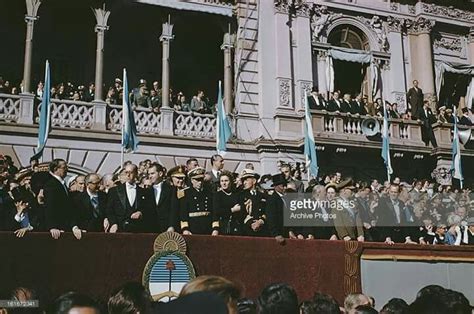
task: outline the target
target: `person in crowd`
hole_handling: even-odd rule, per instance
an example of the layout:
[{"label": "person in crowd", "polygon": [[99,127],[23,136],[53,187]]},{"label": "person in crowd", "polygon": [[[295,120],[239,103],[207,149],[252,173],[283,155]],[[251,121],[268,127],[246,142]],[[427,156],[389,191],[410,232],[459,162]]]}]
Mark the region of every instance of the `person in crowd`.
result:
[{"label": "person in crowd", "polygon": [[219,220],[219,225],[220,229],[219,234],[224,235],[242,235],[244,219],[245,219],[244,211],[241,205],[242,202],[240,193],[235,192],[233,185],[234,182],[232,173],[228,171],[223,171],[219,178],[220,184],[218,191],[214,193],[213,202],[214,210]]},{"label": "person in crowd", "polygon": [[341,313],[339,305],[333,297],[329,295],[320,293],[316,293],[310,301],[307,307],[307,312],[305,312],[301,306],[299,311],[303,314],[316,314],[320,313],[331,314],[339,314]]},{"label": "person in crowd", "polygon": [[472,126],[473,125],[473,121],[471,119],[469,115],[469,109],[465,107],[461,109],[462,115],[459,119],[459,124],[468,126]]},{"label": "person in crowd", "polygon": [[408,306],[407,302],[402,299],[398,298],[392,298],[383,306],[380,312],[380,314],[404,314],[408,308]]},{"label": "person in crowd", "polygon": [[355,98],[352,102],[352,106],[354,109],[355,113],[359,114],[360,115],[367,115],[367,111],[366,110],[365,105],[362,99],[362,94],[358,93]]},{"label": "person in crowd", "polygon": [[362,100],[366,114],[370,116],[374,116],[376,115],[375,106],[373,102],[369,102],[367,96],[363,96]]},{"label": "person in crowd", "polygon": [[186,284],[182,289],[179,295],[181,297],[192,294],[198,292],[211,292],[216,294],[223,298],[227,306],[229,314],[237,314],[238,312],[237,302],[241,295],[240,289],[236,284],[229,280],[225,278],[218,276],[199,276]]},{"label": "person in crowd", "polygon": [[455,245],[457,246],[461,244],[462,237],[461,226],[461,221],[462,221],[461,217],[455,214],[450,214],[447,219],[447,223],[448,227],[446,233],[445,232],[444,244],[451,245]]},{"label": "person in crowd", "polygon": [[58,239],[60,237],[61,233],[67,230],[72,230],[74,235],[77,239],[81,239],[82,235],[82,230],[77,226],[75,205],[74,203],[70,192],[69,192],[64,180],[66,177],[68,171],[68,167],[66,161],[62,159],[54,159],[49,165],[50,177],[45,184],[44,189],[45,222],[46,228],[51,234],[54,239]]},{"label": "person in crowd", "polygon": [[135,108],[139,107],[144,108],[148,108],[150,107],[150,103],[149,92],[147,88],[146,83],[141,83],[138,89],[133,89],[130,99],[133,107]]},{"label": "person in crowd", "polygon": [[438,108],[438,112],[439,110],[437,117],[437,121],[441,123],[448,123],[446,116],[446,106],[442,106]]},{"label": "person in crowd", "polygon": [[153,199],[152,208],[150,212],[150,217],[147,222],[149,225],[149,231],[160,233],[168,231],[175,231],[175,226],[177,225],[178,217],[178,213],[172,210],[171,204],[173,192],[173,189],[169,182],[165,180],[165,169],[161,164],[154,162],[148,169],[148,178],[150,179],[151,187],[149,190],[152,195],[148,198]]},{"label": "person in crowd", "polygon": [[395,119],[400,119],[401,117],[401,116],[398,110],[398,104],[395,102],[391,104],[390,114],[390,118]]},{"label": "person in crowd", "polygon": [[408,91],[406,96],[409,107],[411,114],[412,120],[416,120],[421,118],[422,110],[424,102],[424,98],[423,91],[419,88],[417,80],[413,80],[413,87],[411,87]]},{"label": "person in crowd", "polygon": [[259,296],[257,301],[260,314],[271,314],[275,313],[284,314],[299,314],[298,299],[296,292],[291,286],[283,283],[276,283],[268,286],[263,289]]},{"label": "person in crowd", "polygon": [[191,111],[191,106],[186,97],[181,91],[179,94],[178,92],[177,107],[176,109],[182,111],[187,112]]},{"label": "person in crowd", "polygon": [[152,299],[150,295],[140,282],[128,282],[114,291],[110,297],[107,303],[108,314],[126,314],[151,313],[152,305]]},{"label": "person in crowd", "polygon": [[366,295],[362,294],[350,294],[348,295],[347,295],[344,301],[344,308],[347,314],[352,314],[356,313],[355,310],[358,306],[363,305],[369,305],[370,307],[370,300]]},{"label": "person in crowd", "polygon": [[339,94],[338,92],[334,92],[333,97],[328,103],[327,110],[330,112],[342,112],[342,102],[339,98]]},{"label": "person in crowd", "polygon": [[85,187],[84,191],[75,193],[73,197],[77,211],[77,222],[80,229],[88,231],[99,232],[107,232],[110,226],[109,220],[106,216],[107,195],[103,192],[100,191],[100,187],[101,179],[99,175],[95,173],[90,173],[85,178]]},{"label": "person in crowd", "polygon": [[110,87],[108,90],[106,98],[106,103],[109,105],[118,105],[118,102],[117,91],[114,87]]},{"label": "person in crowd", "polygon": [[356,108],[354,107],[352,103],[350,94],[344,94],[341,106],[341,109],[343,113],[354,114],[358,113]]},{"label": "person in crowd", "polygon": [[446,111],[446,115],[445,115],[447,123],[449,123],[454,124],[455,120],[458,121],[458,120],[455,114],[453,114],[453,110],[451,108],[447,108]]},{"label": "person in crowd", "polygon": [[377,227],[380,234],[381,240],[388,244],[399,243],[417,244],[412,239],[414,232],[415,234],[413,226],[410,226],[410,216],[404,203],[399,200],[400,187],[395,184],[391,184],[389,188],[389,193],[388,197],[384,197],[379,200],[379,204],[375,211],[378,218],[377,223]]},{"label": "person in crowd", "polygon": [[211,171],[207,172],[208,176],[209,174],[211,178],[211,183],[213,187],[214,190],[217,190],[217,186],[219,182],[219,177],[221,173],[224,168],[224,158],[220,155],[214,155],[210,157],[211,165]]},{"label": "person in crowd", "polygon": [[184,194],[179,200],[180,225],[184,235],[201,234],[214,235],[214,236],[219,234],[219,220],[217,214],[214,210],[212,193],[203,183],[205,172],[205,168],[198,167],[188,172],[188,176],[191,182],[191,186],[183,190]]},{"label": "person in crowd", "polygon": [[95,85],[94,83],[90,83],[89,86],[84,95],[84,101],[89,102],[93,101],[95,97]]},{"label": "person in crowd", "polygon": [[257,189],[257,181],[259,176],[254,170],[244,169],[240,177],[243,185],[242,200],[241,207],[245,210],[244,229],[244,235],[253,236],[264,236],[267,234],[265,210],[266,206],[266,195],[258,190]]},{"label": "person in crowd", "polygon": [[326,110],[327,108],[327,104],[323,97],[320,94],[317,87],[313,85],[310,95],[308,95],[308,99],[309,109],[322,110]]},{"label": "person in crowd", "polygon": [[160,109],[162,104],[162,101],[161,96],[159,96],[157,91],[154,89],[152,89],[150,93],[149,103],[152,110],[156,113],[160,113]]},{"label": "person in crowd", "polygon": [[289,237],[296,238],[295,233],[284,227],[284,216],[285,204],[283,198],[284,197],[287,183],[287,181],[283,173],[279,173],[272,176],[272,185],[274,192],[268,197],[267,201],[266,210],[266,214],[269,234],[273,237],[280,243],[284,242],[284,237]]},{"label": "person in crowd", "polygon": [[374,116],[383,117],[383,103],[381,98],[377,98],[375,101],[374,106]]},{"label": "person in crowd", "polygon": [[467,225],[463,226],[462,233],[462,240],[461,244],[464,245],[474,245],[474,216],[467,219],[466,224]]},{"label": "person in crowd", "polygon": [[149,194],[146,190],[138,186],[137,182],[138,174],[138,167],[134,164],[127,164],[124,168],[123,175],[125,182],[114,187],[109,190],[106,210],[110,225],[109,232],[114,233],[118,231],[123,232],[138,232],[143,231],[147,228],[144,224],[145,216],[149,215],[150,199],[148,198]]},{"label": "person in crowd", "polygon": [[355,207],[356,203],[353,198],[353,191],[355,188],[352,179],[347,179],[339,184],[340,189],[340,193],[339,197],[336,201],[336,206],[331,208],[334,219],[334,224],[338,238],[345,241],[356,240],[360,242],[364,242],[364,234],[362,222],[358,208]]},{"label": "person in crowd", "polygon": [[196,95],[192,98],[190,106],[191,111],[203,114],[210,113],[210,111],[206,102],[205,96],[203,91],[201,90],[199,91],[198,91]]},{"label": "person in crowd", "polygon": [[284,176],[286,181],[289,182],[294,182],[294,183],[296,187],[296,192],[302,193],[303,191],[304,193],[304,183],[299,180],[293,178],[292,174],[292,170],[290,165],[288,164],[283,164],[280,169],[281,172]]},{"label": "person in crowd", "polygon": [[433,114],[430,108],[429,107],[429,102],[425,100],[422,108],[419,114],[419,120],[423,122],[422,133],[422,138],[425,143],[427,147],[431,141],[431,143],[435,149],[437,146],[437,142],[433,131],[432,124],[436,123],[437,121],[436,117]]},{"label": "person in crowd", "polygon": [[56,299],[50,308],[45,313],[62,314],[99,314],[101,313],[99,304],[89,296],[75,292],[67,292]]}]

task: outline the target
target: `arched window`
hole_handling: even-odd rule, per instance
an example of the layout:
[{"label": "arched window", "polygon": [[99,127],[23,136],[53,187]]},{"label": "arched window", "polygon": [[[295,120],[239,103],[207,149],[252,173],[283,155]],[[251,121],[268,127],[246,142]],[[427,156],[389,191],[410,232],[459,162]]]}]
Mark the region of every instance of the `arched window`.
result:
[{"label": "arched window", "polygon": [[366,35],[358,28],[352,25],[339,25],[332,30],[328,38],[328,43],[334,46],[369,51],[370,47],[369,41]]}]

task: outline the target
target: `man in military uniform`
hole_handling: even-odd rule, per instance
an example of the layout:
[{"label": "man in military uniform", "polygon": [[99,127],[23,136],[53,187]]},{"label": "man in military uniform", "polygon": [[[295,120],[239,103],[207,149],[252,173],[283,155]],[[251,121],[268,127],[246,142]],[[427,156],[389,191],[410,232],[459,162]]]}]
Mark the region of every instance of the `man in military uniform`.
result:
[{"label": "man in military uniform", "polygon": [[196,167],[187,174],[191,182],[191,186],[183,190],[183,194],[178,195],[179,201],[179,206],[181,222],[181,228],[184,235],[199,234],[207,234],[218,235],[219,223],[217,215],[213,210],[212,202],[213,198],[211,191],[203,186],[203,182],[205,174],[205,169],[201,167]]},{"label": "man in military uniform", "polygon": [[186,169],[184,165],[179,165],[170,169],[167,173],[167,177],[169,178],[171,189],[171,204],[170,219],[173,223],[174,230],[168,228],[168,231],[172,231],[179,232],[179,199],[184,196],[184,190],[186,186],[185,182],[186,176]]},{"label": "man in military uniform", "polygon": [[244,228],[244,235],[251,236],[267,236],[267,229],[265,225],[266,218],[265,214],[266,202],[266,195],[256,189],[256,185],[259,175],[250,169],[244,169],[241,176],[243,187],[243,203],[240,207],[245,209],[247,214],[244,220],[245,227]]}]

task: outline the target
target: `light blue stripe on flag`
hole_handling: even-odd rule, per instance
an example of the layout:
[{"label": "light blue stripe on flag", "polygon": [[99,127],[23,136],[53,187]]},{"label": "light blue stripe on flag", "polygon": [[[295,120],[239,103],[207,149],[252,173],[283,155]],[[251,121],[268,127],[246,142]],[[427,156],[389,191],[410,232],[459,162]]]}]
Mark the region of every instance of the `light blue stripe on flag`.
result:
[{"label": "light blue stripe on flag", "polygon": [[226,142],[231,138],[232,133],[228,119],[225,111],[222,94],[221,85],[221,81],[219,81],[218,92],[217,114],[216,129],[216,148],[218,153],[225,152],[226,150]]},{"label": "light blue stripe on flag", "polygon": [[384,101],[383,103],[383,107],[384,115],[383,119],[382,138],[382,150],[381,155],[384,161],[386,167],[388,180],[390,181],[390,176],[393,172],[390,155],[389,131],[388,127],[389,127],[387,114],[386,105]]},{"label": "light blue stripe on flag", "polygon": [[139,142],[137,136],[137,132],[135,123],[134,114],[130,103],[129,94],[127,75],[126,68],[123,71],[123,98],[122,121],[122,149],[126,152],[136,152]]},{"label": "light blue stripe on flag", "polygon": [[50,104],[50,93],[51,89],[50,74],[50,70],[49,61],[46,61],[45,72],[45,79],[42,100],[41,105],[41,109],[39,119],[39,124],[38,141],[36,154],[31,159],[38,159],[42,156],[43,152],[45,146],[47,141],[50,128],[51,111]]},{"label": "light blue stripe on flag", "polygon": [[307,93],[305,92],[305,123],[304,146],[304,154],[306,158],[306,166],[308,170],[308,175],[313,178],[317,178],[319,169],[318,164],[315,143],[312,125],[312,121],[311,114],[309,110],[309,107]]},{"label": "light blue stripe on flag", "polygon": [[[460,180],[460,184],[461,190],[463,187],[463,179],[461,161],[461,156],[460,145],[458,128],[457,123],[457,118],[458,117],[454,116],[454,130],[452,148],[452,164],[451,169],[453,178]],[[454,107],[454,112],[456,112],[456,107]]]}]

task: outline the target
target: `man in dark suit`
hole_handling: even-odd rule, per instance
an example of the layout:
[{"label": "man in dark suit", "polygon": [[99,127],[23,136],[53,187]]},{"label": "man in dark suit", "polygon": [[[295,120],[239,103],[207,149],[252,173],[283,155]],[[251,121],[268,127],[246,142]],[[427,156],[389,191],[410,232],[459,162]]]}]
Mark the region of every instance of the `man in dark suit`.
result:
[{"label": "man in dark suit", "polygon": [[106,213],[111,226],[109,232],[114,233],[118,231],[125,232],[142,232],[146,230],[145,222],[150,212],[151,202],[149,198],[149,194],[146,189],[140,188],[136,182],[138,174],[138,169],[136,165],[132,164],[128,164],[124,169],[125,183],[112,188],[109,190]]},{"label": "man in dark suit", "polygon": [[100,232],[107,231],[110,225],[107,217],[106,219],[106,213],[107,195],[99,190],[101,179],[98,174],[93,173],[87,175],[85,178],[85,182],[86,186],[83,192],[78,192],[74,194],[74,200],[77,211],[77,222],[80,228],[87,231]]},{"label": "man in dark suit", "polygon": [[210,157],[211,165],[212,169],[205,174],[210,175],[212,188],[215,192],[217,190],[219,183],[219,178],[222,171],[224,167],[224,160],[222,156],[217,154]]},{"label": "man in dark suit", "polygon": [[280,173],[272,176],[272,186],[274,189],[274,193],[268,197],[266,211],[267,220],[270,236],[275,237],[278,242],[284,242],[284,237],[288,237],[289,234],[284,226],[284,209],[285,205],[283,199],[287,182],[284,175]]},{"label": "man in dark suit", "polygon": [[367,112],[365,108],[365,105],[362,100],[362,94],[358,94],[355,98],[352,103],[352,107],[354,108],[355,112],[361,115],[367,115]]},{"label": "man in dark suit", "polygon": [[328,111],[331,112],[342,112],[342,102],[340,98],[339,100],[339,94],[338,92],[334,92],[333,97],[328,103]]},{"label": "man in dark suit", "polygon": [[[171,204],[173,193],[171,185],[166,181],[164,180],[165,176],[165,169],[160,163],[152,163],[148,169],[148,176],[152,185],[149,191],[151,193],[152,205],[152,209],[147,223],[150,231],[160,233],[168,231],[175,231],[174,227],[177,223],[177,213],[173,213]],[[176,194],[175,190],[174,194]]]},{"label": "man in dark suit", "polygon": [[462,115],[459,120],[459,124],[468,126],[472,126],[473,124],[473,123],[469,116],[469,109],[467,108],[462,108]]},{"label": "man in dark suit", "polygon": [[351,114],[355,114],[358,113],[355,107],[355,106],[352,105],[351,98],[350,94],[344,94],[343,99],[341,106],[342,112]]},{"label": "man in dark suit", "polygon": [[265,195],[256,189],[256,185],[259,175],[254,170],[248,169],[244,169],[241,175],[241,179],[243,188],[242,195],[242,201],[241,208],[245,209],[244,230],[244,235],[253,236],[267,236],[266,220],[266,216],[265,212],[267,204]]},{"label": "man in dark suit", "polygon": [[428,146],[430,141],[435,149],[437,146],[437,142],[433,131],[432,124],[437,122],[437,119],[435,115],[434,115],[429,107],[429,102],[424,100],[424,104],[420,114],[419,119],[423,122],[422,133],[422,138],[425,143],[426,146]]},{"label": "man in dark suit", "polygon": [[414,230],[411,220],[411,213],[407,211],[407,208],[403,202],[398,199],[400,190],[399,186],[395,184],[391,184],[389,190],[389,197],[381,198],[375,212],[378,218],[377,221],[377,229],[381,238],[381,240],[388,244],[399,243],[407,243],[416,244],[416,242],[412,241],[411,237]]},{"label": "man in dark suit", "polygon": [[54,239],[58,239],[60,237],[61,233],[67,230],[72,230],[74,235],[77,239],[81,238],[83,232],[79,228],[76,221],[76,212],[73,200],[64,181],[68,171],[68,167],[66,161],[62,159],[54,159],[49,165],[50,176],[49,180],[45,183],[44,190],[45,222],[46,229],[49,231]]},{"label": "man in dark suit", "polygon": [[311,109],[322,110],[327,109],[327,105],[326,102],[322,96],[320,95],[318,90],[317,87],[313,87],[311,93],[308,97],[308,102],[310,110]]},{"label": "man in dark suit", "polygon": [[421,111],[422,111],[424,98],[422,90],[418,87],[418,81],[414,79],[413,83],[413,87],[409,89],[408,93],[407,94],[407,101],[411,108],[411,115],[413,120],[415,120],[420,119]]}]

